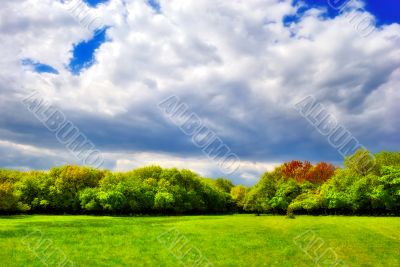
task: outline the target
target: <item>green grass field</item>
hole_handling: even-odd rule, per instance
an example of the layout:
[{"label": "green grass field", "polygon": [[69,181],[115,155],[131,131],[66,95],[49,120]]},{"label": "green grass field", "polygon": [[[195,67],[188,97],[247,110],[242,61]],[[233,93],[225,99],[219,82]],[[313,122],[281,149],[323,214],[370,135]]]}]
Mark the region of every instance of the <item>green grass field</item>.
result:
[{"label": "green grass field", "polygon": [[0,216],[0,266],[55,266],[59,264],[65,266],[164,266],[206,266],[210,264],[217,266],[317,266],[332,266],[333,260],[337,260],[338,266],[400,266],[400,218],[374,217],[326,217],[298,216],[294,219],[288,219],[282,216],[227,215],[223,216],[145,217],[105,217],[83,216]]}]

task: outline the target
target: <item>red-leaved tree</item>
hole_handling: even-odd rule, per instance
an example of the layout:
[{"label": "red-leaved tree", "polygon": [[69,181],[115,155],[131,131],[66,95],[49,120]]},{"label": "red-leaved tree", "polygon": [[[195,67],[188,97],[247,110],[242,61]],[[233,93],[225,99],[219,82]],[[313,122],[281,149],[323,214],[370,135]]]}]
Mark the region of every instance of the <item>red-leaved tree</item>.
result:
[{"label": "red-leaved tree", "polygon": [[312,168],[308,174],[307,179],[309,181],[313,183],[323,183],[329,179],[334,175],[335,170],[335,166],[329,163],[323,162],[319,162],[317,165]]},{"label": "red-leaved tree", "polygon": [[309,172],[312,167],[312,165],[309,161],[305,161],[303,162],[296,160],[294,160],[287,163],[284,163],[282,170],[283,175],[287,178],[292,178],[296,180],[298,182],[304,182],[307,178]]},{"label": "red-leaved tree", "polygon": [[287,179],[292,178],[298,182],[302,183],[303,182],[308,181],[312,183],[322,183],[326,181],[332,177],[336,168],[331,164],[324,162],[320,162],[314,166],[308,161],[302,161],[294,160],[283,164],[282,171],[283,176]]}]

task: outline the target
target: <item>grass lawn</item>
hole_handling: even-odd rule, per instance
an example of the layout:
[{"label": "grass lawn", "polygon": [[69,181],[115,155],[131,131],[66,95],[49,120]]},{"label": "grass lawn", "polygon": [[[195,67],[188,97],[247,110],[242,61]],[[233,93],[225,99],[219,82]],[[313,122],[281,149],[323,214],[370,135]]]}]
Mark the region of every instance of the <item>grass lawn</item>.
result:
[{"label": "grass lawn", "polygon": [[331,266],[335,259],[339,266],[400,266],[400,218],[374,217],[351,217],[331,216],[327,217],[299,216],[294,219],[288,219],[282,216],[227,215],[223,216],[145,217],[106,217],[82,216],[0,216],[0,266],[55,266],[59,264],[66,266],[177,266],[207,266],[207,264],[218,266],[317,266]]}]

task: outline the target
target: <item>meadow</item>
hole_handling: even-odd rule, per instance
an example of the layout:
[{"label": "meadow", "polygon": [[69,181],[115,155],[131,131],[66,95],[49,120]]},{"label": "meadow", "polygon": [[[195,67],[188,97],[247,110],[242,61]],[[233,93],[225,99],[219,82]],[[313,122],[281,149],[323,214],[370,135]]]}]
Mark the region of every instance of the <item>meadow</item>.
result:
[{"label": "meadow", "polygon": [[400,219],[395,217],[300,216],[290,220],[284,216],[267,216],[246,215],[173,216],[151,217],[72,216],[20,215],[0,217],[0,266],[224,266],[400,266]]}]

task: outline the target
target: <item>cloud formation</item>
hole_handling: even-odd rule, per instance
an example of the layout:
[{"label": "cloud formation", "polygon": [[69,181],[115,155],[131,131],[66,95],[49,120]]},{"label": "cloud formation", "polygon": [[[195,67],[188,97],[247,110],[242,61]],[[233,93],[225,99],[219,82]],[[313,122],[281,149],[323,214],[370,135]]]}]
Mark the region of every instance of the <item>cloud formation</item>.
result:
[{"label": "cloud formation", "polygon": [[[339,164],[342,160],[340,156],[314,128],[295,111],[294,104],[310,94],[317,99],[371,151],[400,149],[399,131],[400,27],[398,23],[376,26],[372,33],[364,39],[349,21],[349,17],[356,14],[373,18],[373,14],[353,9],[331,16],[326,15],[330,7],[308,7],[301,3],[294,4],[290,1],[268,0],[203,1],[161,0],[157,11],[144,0],[111,0],[88,8],[107,25],[107,40],[93,53],[94,63],[75,76],[68,67],[74,55],[73,50],[75,45],[92,39],[94,33],[85,28],[69,12],[64,1],[6,0],[0,9],[0,46],[5,56],[1,59],[0,92],[0,148],[4,157],[0,159],[0,166],[20,168],[47,168],[55,164],[76,163],[51,134],[21,105],[21,99],[35,89],[64,113],[104,153],[106,160],[105,167],[125,170],[145,164],[158,163],[167,166],[187,167],[207,176],[222,175],[213,163],[176,126],[166,119],[157,107],[158,102],[172,95],[178,96],[238,155],[242,162],[241,167],[232,177],[238,183],[252,184],[261,173],[286,160],[297,159],[314,161],[325,160]],[[58,75],[36,72],[20,63],[26,58],[52,67],[58,71]]]}]

